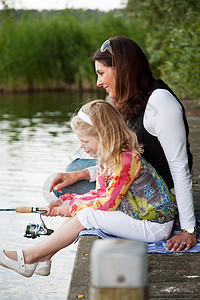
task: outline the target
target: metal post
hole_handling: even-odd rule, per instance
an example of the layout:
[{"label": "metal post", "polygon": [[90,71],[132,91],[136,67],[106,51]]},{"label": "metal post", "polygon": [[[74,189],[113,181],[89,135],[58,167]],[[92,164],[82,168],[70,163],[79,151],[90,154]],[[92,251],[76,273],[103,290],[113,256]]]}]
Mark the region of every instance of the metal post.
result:
[{"label": "metal post", "polygon": [[148,299],[148,293],[147,288],[148,284],[147,273],[147,253],[146,244],[142,242],[119,239],[110,239],[106,240],[99,240],[95,241],[91,252],[91,277],[90,300],[144,300]]}]

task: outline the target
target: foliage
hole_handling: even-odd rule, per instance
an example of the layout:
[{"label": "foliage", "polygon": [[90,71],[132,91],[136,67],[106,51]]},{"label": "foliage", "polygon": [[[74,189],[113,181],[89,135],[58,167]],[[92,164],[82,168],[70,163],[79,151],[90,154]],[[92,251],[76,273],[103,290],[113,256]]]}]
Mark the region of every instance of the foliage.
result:
[{"label": "foliage", "polygon": [[131,19],[125,18],[122,12],[116,11],[105,13],[98,11],[69,10],[57,11],[45,11],[41,13],[34,11],[17,11],[6,8],[0,13],[0,85],[1,89],[13,89],[18,90],[22,89],[55,88],[67,87],[74,85],[80,88],[89,84],[95,86],[95,76],[93,64],[90,59],[93,52],[107,39],[111,36],[118,35],[125,35],[135,39],[137,41],[143,43],[143,37],[141,40],[141,25]]},{"label": "foliage", "polygon": [[199,16],[200,10],[200,0],[153,0],[155,1],[147,0],[142,1],[138,0],[129,0],[127,6],[127,16],[130,18],[135,18],[142,22],[146,28],[146,47],[151,64],[156,76],[160,76],[170,84],[180,97],[187,97],[196,98],[200,97],[199,85],[200,77],[200,42],[199,38],[200,34],[200,20]]},{"label": "foliage", "polygon": [[37,85],[54,84],[58,85],[61,83],[70,84],[74,83],[78,70],[79,62],[85,58],[84,54],[88,43],[82,28],[73,16],[67,12],[55,18],[36,18],[26,13],[20,21],[10,18],[4,20],[1,25],[0,44],[1,55],[0,62],[1,83],[22,84],[27,85],[29,89]]},{"label": "foliage", "polygon": [[142,48],[149,58],[155,77],[162,77],[174,90],[180,97],[198,98],[200,95],[199,88],[200,70],[199,66],[200,60],[200,17],[200,0],[128,0],[126,10],[114,10],[107,13],[96,10],[79,10],[47,11],[39,12],[35,10],[29,11],[9,9],[6,0],[0,0],[4,7],[0,14],[0,89],[20,90],[25,89],[65,88],[74,85],[79,88],[94,87],[95,83],[94,66],[90,59],[91,55],[109,37],[117,35],[124,35],[134,39]]}]

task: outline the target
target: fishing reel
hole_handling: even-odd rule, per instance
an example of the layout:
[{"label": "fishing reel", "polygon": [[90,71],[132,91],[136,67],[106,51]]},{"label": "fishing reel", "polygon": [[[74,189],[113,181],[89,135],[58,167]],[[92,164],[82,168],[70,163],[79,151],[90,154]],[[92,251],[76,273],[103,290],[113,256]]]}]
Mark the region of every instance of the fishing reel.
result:
[{"label": "fishing reel", "polygon": [[42,218],[42,213],[46,212],[44,211],[38,211],[38,212],[40,216],[41,224],[29,223],[29,225],[27,225],[25,232],[24,237],[35,239],[36,237],[40,237],[40,235],[50,235],[55,231],[47,228]]}]

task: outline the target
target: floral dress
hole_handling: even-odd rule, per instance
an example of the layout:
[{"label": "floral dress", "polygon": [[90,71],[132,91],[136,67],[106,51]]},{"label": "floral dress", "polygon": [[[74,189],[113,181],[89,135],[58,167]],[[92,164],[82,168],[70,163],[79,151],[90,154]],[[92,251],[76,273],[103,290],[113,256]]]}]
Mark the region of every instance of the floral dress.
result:
[{"label": "floral dress", "polygon": [[106,174],[101,166],[99,172],[96,178],[96,189],[81,195],[68,193],[59,197],[64,201],[69,199],[69,208],[72,216],[82,209],[90,207],[90,208],[98,210],[110,211],[119,210],[136,219],[144,219],[156,222],[163,223],[174,219],[177,208],[175,196],[171,194],[162,178],[150,164],[138,154],[131,150],[126,152],[121,153],[121,163],[113,169],[111,167]]}]

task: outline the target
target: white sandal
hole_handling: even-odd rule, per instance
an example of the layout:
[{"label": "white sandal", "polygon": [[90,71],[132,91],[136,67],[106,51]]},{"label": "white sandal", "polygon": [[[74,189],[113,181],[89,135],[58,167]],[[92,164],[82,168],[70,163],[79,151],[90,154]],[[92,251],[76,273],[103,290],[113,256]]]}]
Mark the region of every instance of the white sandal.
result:
[{"label": "white sandal", "polygon": [[18,250],[17,253],[17,255],[18,261],[16,261],[7,257],[4,252],[4,250],[3,249],[0,253],[0,265],[2,265],[2,266],[12,270],[26,277],[31,277],[35,270],[37,265],[37,263],[31,264],[25,264],[22,250]]},{"label": "white sandal", "polygon": [[36,270],[35,268],[34,274],[36,274],[42,276],[48,276],[50,274],[51,266],[51,260],[49,260],[42,262],[38,262],[37,265]]}]

